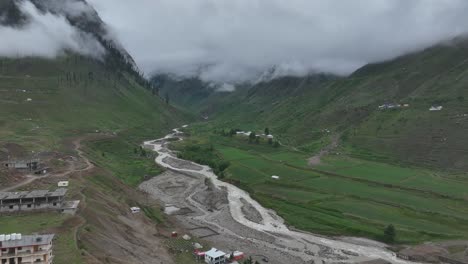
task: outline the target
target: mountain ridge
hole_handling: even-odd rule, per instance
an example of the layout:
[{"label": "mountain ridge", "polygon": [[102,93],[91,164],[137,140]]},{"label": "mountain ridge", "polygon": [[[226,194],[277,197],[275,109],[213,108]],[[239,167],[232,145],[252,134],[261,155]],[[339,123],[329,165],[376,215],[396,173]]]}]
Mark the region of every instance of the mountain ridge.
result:
[{"label": "mountain ridge", "polygon": [[[468,156],[468,139],[464,133],[468,127],[467,120],[463,119],[468,110],[465,100],[468,96],[468,40],[461,38],[449,44],[445,43],[384,62],[366,65],[347,77],[339,78],[327,78],[319,75],[302,77],[285,77],[239,89],[229,94],[221,94],[211,91],[206,98],[191,97],[188,82],[184,86],[186,107],[196,106],[200,113],[207,116],[220,126],[250,130],[270,127],[284,142],[307,150],[309,144],[326,139],[328,135],[320,131],[326,129],[342,135],[343,149],[351,154],[368,159],[381,159],[385,161],[462,170],[468,168],[468,164],[464,161]],[[379,110],[379,106],[385,104],[407,104],[408,108],[401,107],[390,110]],[[172,86],[163,87],[162,91],[170,95],[181,88],[174,82]],[[444,110],[437,112],[429,111],[430,106],[442,105]],[[195,84],[193,94],[208,89]]]}]

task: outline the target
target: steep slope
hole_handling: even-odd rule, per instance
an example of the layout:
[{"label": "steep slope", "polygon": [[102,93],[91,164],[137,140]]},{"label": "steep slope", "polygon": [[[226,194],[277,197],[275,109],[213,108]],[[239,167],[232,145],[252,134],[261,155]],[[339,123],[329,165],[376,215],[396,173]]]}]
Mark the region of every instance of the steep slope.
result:
[{"label": "steep slope", "polygon": [[[8,54],[0,59],[0,162],[10,159],[26,159],[32,156],[41,158],[41,166],[49,168],[47,174],[34,177],[26,170],[8,170],[2,165],[0,169],[0,184],[2,188],[9,187],[14,191],[38,189],[56,189],[58,180],[70,180],[70,185],[67,199],[81,199],[78,213],[70,217],[51,212],[40,214],[23,214],[0,218],[1,232],[44,233],[56,233],[54,249],[54,263],[138,263],[153,261],[173,263],[172,257],[164,247],[159,223],[164,220],[167,227],[171,225],[159,213],[161,208],[156,204],[139,205],[145,198],[131,187],[131,183],[141,181],[144,177],[157,175],[160,171],[153,162],[153,156],[134,152],[144,139],[157,137],[189,120],[188,116],[167,104],[152,92],[150,84],[139,73],[130,55],[106,34],[105,26],[96,13],[91,11],[82,16],[74,16],[61,9],[52,9],[49,3],[63,4],[71,2],[87,4],[80,0],[42,1],[33,1],[40,10],[65,16],[71,25],[81,33],[91,35],[105,48],[105,56],[97,58],[85,57],[65,48],[56,58],[22,57]],[[28,16],[24,15],[16,4],[21,1],[0,0],[0,25],[21,29],[28,21]],[[128,207],[140,205],[145,213],[137,216],[130,214]],[[94,147],[91,153],[85,145]],[[140,243],[147,239],[147,243]]]},{"label": "steep slope", "polygon": [[[204,98],[199,110],[203,112],[209,112],[217,126],[262,130],[267,126],[285,143],[297,146],[306,151],[311,150],[309,144],[328,137],[324,130],[341,135],[343,150],[353,155],[369,159],[451,169],[468,169],[468,138],[466,134],[468,127],[468,105],[465,101],[468,95],[468,40],[458,39],[449,44],[443,44],[386,62],[365,66],[346,78],[333,78],[326,76],[311,76],[303,78],[288,77],[258,84],[248,89],[241,89],[218,100],[214,94]],[[408,104],[409,106],[391,110],[379,110],[378,106],[386,103],[391,104]],[[443,105],[443,111],[428,111],[432,105]]]},{"label": "steep slope", "polygon": [[[42,12],[64,17],[79,34],[84,34],[98,41],[105,50],[103,57],[97,58],[85,57],[65,49],[60,56],[54,59],[45,59],[37,57],[18,58],[18,57],[0,58],[0,109],[2,113],[0,120],[0,140],[18,143],[23,145],[44,148],[56,147],[63,136],[97,130],[114,134],[126,130],[133,130],[139,134],[145,132],[166,130],[187,117],[165,103],[153,93],[150,83],[143,78],[129,53],[114,39],[107,33],[107,28],[95,10],[83,0],[45,1],[31,0],[35,7]],[[9,0],[0,0],[0,25],[20,30],[32,22],[30,18],[21,7],[21,1]]]},{"label": "steep slope", "polygon": [[59,142],[61,137],[69,134],[99,131],[112,133],[133,129],[139,133],[153,129],[168,129],[182,120],[183,116],[174,109],[164,103],[161,99],[139,85],[129,73],[109,70],[105,65],[94,60],[74,55],[69,55],[55,60],[49,60],[36,58],[18,59],[1,59],[0,64],[1,69],[0,74],[0,107],[2,114],[0,118],[0,138],[4,141],[11,141],[29,145],[39,145],[48,147]]}]

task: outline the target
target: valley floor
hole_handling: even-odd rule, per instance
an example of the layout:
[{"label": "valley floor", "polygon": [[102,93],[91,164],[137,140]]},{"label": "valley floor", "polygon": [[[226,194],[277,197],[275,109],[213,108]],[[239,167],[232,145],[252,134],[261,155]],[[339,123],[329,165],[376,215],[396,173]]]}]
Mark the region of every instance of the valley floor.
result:
[{"label": "valley floor", "polygon": [[156,163],[171,170],[142,184],[139,187],[150,194],[155,199],[163,202],[184,226],[199,236],[203,236],[219,248],[244,251],[249,255],[255,256],[260,260],[265,257],[275,264],[288,263],[319,263],[323,261],[327,263],[340,262],[361,262],[378,259],[382,259],[394,263],[407,263],[403,260],[397,259],[395,254],[387,250],[381,245],[374,243],[366,245],[340,241],[288,229],[284,224],[282,219],[273,211],[265,209],[250,197],[247,193],[232,185],[218,180],[209,167],[201,166],[175,158],[173,153],[166,148],[168,142],[164,139],[144,143],[149,148],[159,152]]},{"label": "valley floor", "polygon": [[[205,164],[219,164],[220,160],[229,162],[230,166],[222,173],[223,180],[234,184],[245,190],[265,207],[273,209],[292,227],[326,235],[340,236],[344,235],[364,237],[383,241],[385,227],[391,224],[397,229],[396,244],[417,244],[422,242],[433,241],[429,254],[454,255],[440,241],[466,239],[468,235],[468,208],[465,201],[467,194],[468,178],[465,174],[430,170],[421,168],[413,168],[356,159],[349,156],[340,148],[321,158],[321,162],[312,167],[307,164],[309,154],[285,147],[274,148],[263,141],[259,144],[249,144],[246,137],[227,137],[208,132],[200,133],[194,129],[189,129],[190,138],[173,144],[181,157],[187,156]],[[468,248],[461,246],[456,252],[462,252]],[[465,260],[463,256],[457,254],[456,259]],[[421,254],[410,250],[408,254]],[[279,179],[272,179],[273,175],[279,176]],[[403,249],[400,245],[394,249]]]}]

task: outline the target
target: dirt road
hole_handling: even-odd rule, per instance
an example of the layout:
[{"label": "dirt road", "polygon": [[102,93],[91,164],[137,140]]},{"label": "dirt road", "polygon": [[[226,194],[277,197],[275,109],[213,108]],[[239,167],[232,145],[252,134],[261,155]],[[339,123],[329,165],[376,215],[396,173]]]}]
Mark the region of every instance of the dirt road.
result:
[{"label": "dirt road", "polygon": [[85,139],[84,137],[76,139],[72,142],[73,144],[73,150],[76,151],[80,159],[85,163],[85,167],[77,168],[75,163],[71,164],[69,168],[65,172],[57,173],[50,173],[43,175],[39,176],[32,174],[26,175],[26,179],[12,186],[7,187],[0,190],[0,192],[7,192],[15,190],[27,185],[33,182],[44,178],[51,177],[58,177],[56,178],[64,177],[76,172],[82,172],[90,170],[94,168],[94,164],[86,157],[81,149],[81,141]]},{"label": "dirt road", "polygon": [[[291,230],[285,225],[283,220],[273,211],[263,207],[246,192],[228,183],[220,181],[209,167],[178,159],[167,147],[170,138],[177,138],[181,132],[175,128],[173,133],[159,140],[144,142],[145,146],[159,153],[155,163],[171,171],[144,183],[139,188],[153,195],[152,197],[174,207],[185,208],[193,213],[182,214],[178,218],[187,225],[198,226],[205,226],[217,233],[222,235],[222,239],[215,235],[210,236],[209,240],[220,245],[224,245],[232,249],[240,249],[252,254],[261,254],[270,258],[270,263],[350,263],[357,263],[377,259],[381,259],[394,263],[411,263],[397,258],[395,254],[376,244],[369,243],[365,245],[361,243],[354,243]],[[222,201],[214,201],[214,203],[222,206],[212,206],[214,197],[222,197],[218,192],[225,192],[228,198],[224,207]],[[204,178],[209,178],[213,186],[206,186]],[[197,169],[190,169],[190,164]],[[253,212],[254,217],[247,212]]]}]

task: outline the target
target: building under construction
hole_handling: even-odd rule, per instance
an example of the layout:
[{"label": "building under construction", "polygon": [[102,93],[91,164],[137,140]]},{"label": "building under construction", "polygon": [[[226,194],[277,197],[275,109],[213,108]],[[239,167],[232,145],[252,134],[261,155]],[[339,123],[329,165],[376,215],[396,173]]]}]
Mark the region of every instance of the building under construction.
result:
[{"label": "building under construction", "polygon": [[3,162],[3,166],[6,168],[11,169],[20,169],[34,171],[32,170],[37,170],[39,165],[39,159],[29,159],[27,160],[9,160],[5,162]]},{"label": "building under construction", "polygon": [[64,197],[68,189],[60,188],[54,191],[43,190],[39,190],[19,192],[0,192],[0,213],[9,213],[21,211],[46,210],[60,210],[64,202]]}]

